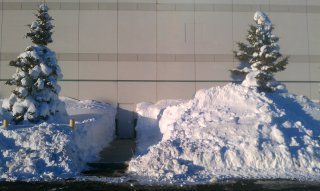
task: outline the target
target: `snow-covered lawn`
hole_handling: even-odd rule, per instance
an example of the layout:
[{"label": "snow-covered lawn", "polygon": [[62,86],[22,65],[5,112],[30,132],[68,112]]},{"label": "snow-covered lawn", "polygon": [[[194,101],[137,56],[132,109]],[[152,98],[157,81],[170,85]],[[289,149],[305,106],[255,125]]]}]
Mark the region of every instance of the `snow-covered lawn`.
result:
[{"label": "snow-covered lawn", "polygon": [[[35,125],[30,124],[18,125],[11,124],[8,128],[0,127],[0,180],[50,180],[73,177],[78,175],[86,167],[86,163],[97,159],[98,153],[114,139],[114,134],[115,126],[114,122],[116,110],[113,106],[103,103],[88,100],[84,101],[80,101],[68,98],[61,98],[66,105],[68,114],[58,115],[49,122],[45,122]],[[75,129],[71,129],[68,125],[68,120],[71,118],[76,119],[76,124]],[[0,116],[1,121],[4,118]]]},{"label": "snow-covered lawn", "polygon": [[157,183],[208,183],[228,179],[273,179],[278,178],[312,180],[320,181],[320,104],[310,101],[308,98],[287,93],[259,93],[253,89],[239,85],[229,84],[225,86],[198,91],[192,100],[187,101],[175,100],[161,101],[155,104],[145,103],[138,104],[136,109],[139,115],[137,127],[137,157],[131,160],[129,166],[129,172],[142,181],[148,180]]}]

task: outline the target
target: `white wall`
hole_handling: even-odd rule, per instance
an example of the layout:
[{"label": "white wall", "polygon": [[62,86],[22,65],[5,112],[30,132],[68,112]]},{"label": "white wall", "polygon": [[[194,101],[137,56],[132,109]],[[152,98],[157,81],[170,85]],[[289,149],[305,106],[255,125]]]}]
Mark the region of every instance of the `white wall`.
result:
[{"label": "white wall", "polygon": [[[186,99],[191,98],[197,89],[226,84],[231,80],[228,70],[237,65],[237,61],[233,59],[232,51],[236,49],[236,42],[244,41],[249,24],[253,22],[252,18],[255,10],[263,10],[269,15],[275,27],[274,33],[279,36],[282,54],[290,55],[290,63],[287,70],[276,75],[277,79],[285,82],[291,92],[305,95],[313,99],[320,99],[319,91],[320,87],[320,1],[316,0],[46,0],[50,8],[50,13],[54,20],[54,42],[50,47],[57,53],[64,76],[64,80],[60,82],[62,89],[62,95],[82,99],[95,99],[123,105],[127,108],[134,108],[134,104],[141,101],[157,102],[157,100],[175,98]],[[14,72],[13,68],[8,66],[9,60],[13,59],[30,44],[29,40],[22,38],[28,29],[25,25],[29,23],[34,19],[33,12],[37,7],[40,0],[0,0],[1,5],[0,14],[1,25],[0,52],[0,78],[3,82]],[[9,95],[11,89],[0,82],[0,96],[4,97]]]}]

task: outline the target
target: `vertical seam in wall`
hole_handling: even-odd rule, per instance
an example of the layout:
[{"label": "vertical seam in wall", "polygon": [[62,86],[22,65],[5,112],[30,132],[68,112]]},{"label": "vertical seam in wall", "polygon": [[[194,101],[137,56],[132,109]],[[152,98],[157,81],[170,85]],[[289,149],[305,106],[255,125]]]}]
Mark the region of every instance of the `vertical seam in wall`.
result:
[{"label": "vertical seam in wall", "polygon": [[[232,16],[231,20],[232,32],[232,51],[233,51],[235,47],[233,46],[235,46],[234,37],[234,13],[233,9],[234,11],[233,5],[234,1],[232,0],[232,13],[231,18]],[[234,57],[233,58],[233,67],[235,68],[236,67],[236,63]],[[215,58],[214,61],[215,63]]]},{"label": "vertical seam in wall", "polygon": [[155,83],[156,89],[155,91],[156,95],[156,100],[155,100],[157,103],[158,99],[158,10],[157,8],[158,4],[158,0],[156,0],[156,6],[155,4],[156,10],[155,8],[156,20],[156,52],[155,56],[156,54],[156,60],[155,58],[156,63],[156,67],[155,69],[156,71],[155,76],[156,74],[155,78],[156,84]]},{"label": "vertical seam in wall", "polygon": [[80,65],[80,61],[79,57],[80,49],[80,0],[78,2],[78,46],[77,61],[77,66],[78,64],[77,71],[77,76],[78,80],[77,85],[77,94],[79,100],[80,98],[80,83],[79,78],[80,80],[80,73],[79,75],[80,69],[79,70]]},{"label": "vertical seam in wall", "polygon": [[193,58],[194,64],[194,93],[195,93],[197,89],[196,74],[196,8],[195,10],[196,5],[195,0],[194,1],[194,10],[193,8],[194,16],[194,32],[193,30],[194,34],[193,36],[194,40],[194,54]]},{"label": "vertical seam in wall", "polygon": [[184,23],[184,35],[185,39],[184,37],[185,43],[187,43],[187,23]]},{"label": "vertical seam in wall", "polygon": [[[306,10],[305,8],[306,12],[306,22],[307,28],[306,26],[307,34],[307,39],[308,55],[308,65],[309,81],[311,81],[311,71],[310,56],[310,49],[309,34],[309,24],[308,20],[309,16],[308,18],[307,3],[308,5],[307,0],[306,1]],[[311,83],[309,83],[309,97],[312,97],[311,92]]]},{"label": "vertical seam in wall", "polygon": [[[3,4],[3,0],[1,2],[2,7],[1,10],[1,21],[0,32],[1,30],[0,41],[1,45],[0,46],[0,60],[1,60],[2,47],[3,43],[2,38],[3,40],[3,22],[4,18],[3,20],[4,15]],[[1,67],[2,63],[0,62],[0,74],[1,72]]]},{"label": "vertical seam in wall", "polygon": [[116,84],[117,92],[116,90],[117,104],[118,108],[119,106],[119,0],[117,0],[117,28],[116,36],[117,40],[117,47],[116,45],[117,51],[116,49],[117,55],[116,62],[117,64],[116,73],[116,77],[117,81]]}]

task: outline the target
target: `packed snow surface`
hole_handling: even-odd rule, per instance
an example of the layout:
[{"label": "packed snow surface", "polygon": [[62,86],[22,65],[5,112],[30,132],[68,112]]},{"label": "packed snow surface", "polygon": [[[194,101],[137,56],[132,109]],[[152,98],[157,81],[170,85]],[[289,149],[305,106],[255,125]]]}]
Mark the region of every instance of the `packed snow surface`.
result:
[{"label": "packed snow surface", "polygon": [[116,110],[113,106],[106,104],[90,100],[80,101],[68,98],[61,98],[65,104],[69,117],[76,120],[76,125],[74,129],[68,128],[68,121],[65,117],[57,115],[49,122],[45,122],[35,125],[28,124],[18,125],[11,124],[8,128],[0,127],[0,180],[28,180],[49,180],[73,177],[78,175],[86,167],[86,163],[97,159],[99,152],[113,140],[114,136],[114,122]]},{"label": "packed snow surface", "polygon": [[[225,86],[198,91],[191,101],[162,101],[156,104],[141,103],[136,107],[139,115],[137,127],[138,134],[137,157],[131,160],[129,166],[129,172],[138,177],[142,181],[148,180],[157,183],[205,183],[228,179],[275,179],[273,178],[320,180],[320,105],[309,100],[308,98],[287,93],[260,93],[255,89],[233,84],[229,84]],[[152,140],[145,141],[148,135]]]}]

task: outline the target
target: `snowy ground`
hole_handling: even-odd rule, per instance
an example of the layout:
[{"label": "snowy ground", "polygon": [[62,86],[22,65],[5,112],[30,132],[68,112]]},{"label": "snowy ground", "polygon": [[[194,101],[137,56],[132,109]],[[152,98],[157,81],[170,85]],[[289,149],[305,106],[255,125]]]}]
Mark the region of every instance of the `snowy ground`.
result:
[{"label": "snowy ground", "polygon": [[137,157],[131,160],[129,166],[129,172],[142,181],[148,181],[158,183],[208,183],[228,179],[273,179],[278,178],[320,181],[320,104],[311,101],[305,97],[293,95],[288,93],[259,93],[255,90],[239,85],[229,84],[225,86],[198,91],[193,99],[189,101],[161,101],[155,104],[145,103],[138,104],[137,111],[139,115],[137,129],[138,140]]},{"label": "snowy ground", "polygon": [[[58,116],[53,120],[35,125],[11,125],[7,128],[0,127],[0,180],[53,180],[77,176],[86,167],[86,163],[97,159],[99,152],[113,140],[115,127],[114,121],[116,112],[116,109],[110,105],[98,102],[88,100],[84,101],[79,101],[68,98],[61,98],[65,104],[69,116]],[[76,120],[76,128],[72,129],[68,127],[68,121],[71,117]],[[3,116],[0,116],[1,121]]]}]

